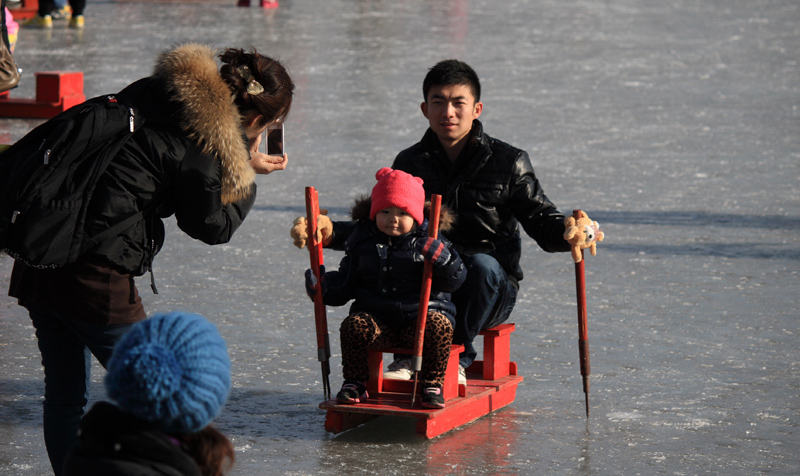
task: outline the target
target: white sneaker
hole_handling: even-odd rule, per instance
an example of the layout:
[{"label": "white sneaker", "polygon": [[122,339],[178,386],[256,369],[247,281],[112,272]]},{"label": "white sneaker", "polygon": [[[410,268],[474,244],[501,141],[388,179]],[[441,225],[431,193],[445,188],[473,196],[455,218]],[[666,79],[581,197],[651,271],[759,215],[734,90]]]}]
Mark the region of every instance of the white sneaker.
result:
[{"label": "white sneaker", "polygon": [[466,387],[467,381],[466,376],[465,369],[463,366],[459,365],[459,372],[458,381],[459,385],[465,385]]},{"label": "white sneaker", "polygon": [[410,358],[398,358],[391,363],[388,368],[389,370],[383,374],[385,379],[406,380],[411,380],[413,376],[412,366]]}]

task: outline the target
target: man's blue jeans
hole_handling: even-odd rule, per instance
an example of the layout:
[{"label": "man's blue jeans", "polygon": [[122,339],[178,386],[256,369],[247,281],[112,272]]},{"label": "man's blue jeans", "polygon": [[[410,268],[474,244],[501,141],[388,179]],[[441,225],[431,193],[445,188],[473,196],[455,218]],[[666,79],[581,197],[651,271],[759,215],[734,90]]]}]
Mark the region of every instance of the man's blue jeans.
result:
[{"label": "man's blue jeans", "polygon": [[71,447],[77,442],[79,423],[88,401],[88,393],[91,377],[91,354],[95,355],[98,361],[105,367],[115,344],[130,328],[132,324],[114,325],[98,325],[76,320],[56,310],[33,303],[25,303],[35,328],[45,374],[45,392],[43,406],[43,426],[45,443],[50,461],[56,476],[61,475],[64,461]]},{"label": "man's blue jeans", "polygon": [[478,254],[461,257],[467,269],[467,276],[465,281],[452,297],[457,309],[456,324],[453,336],[454,344],[464,344],[465,350],[460,355],[460,365],[465,368],[469,367],[476,358],[477,353],[472,342],[481,330],[490,328],[505,322],[509,317],[516,301],[517,289],[510,281],[506,272],[495,258],[486,254]]}]

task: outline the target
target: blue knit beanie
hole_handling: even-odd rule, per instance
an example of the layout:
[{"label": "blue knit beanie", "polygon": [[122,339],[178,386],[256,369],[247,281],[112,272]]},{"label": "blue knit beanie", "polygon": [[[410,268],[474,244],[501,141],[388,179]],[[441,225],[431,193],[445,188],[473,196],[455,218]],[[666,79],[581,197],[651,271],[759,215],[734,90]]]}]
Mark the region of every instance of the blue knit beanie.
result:
[{"label": "blue knit beanie", "polygon": [[227,398],[230,388],[230,363],[225,342],[214,325],[200,315],[183,312],[174,312],[166,314],[159,314],[135,324],[116,345],[108,364],[105,385],[109,396],[121,408],[137,417],[152,423],[164,432],[180,434],[197,432],[209,424],[219,413]]}]

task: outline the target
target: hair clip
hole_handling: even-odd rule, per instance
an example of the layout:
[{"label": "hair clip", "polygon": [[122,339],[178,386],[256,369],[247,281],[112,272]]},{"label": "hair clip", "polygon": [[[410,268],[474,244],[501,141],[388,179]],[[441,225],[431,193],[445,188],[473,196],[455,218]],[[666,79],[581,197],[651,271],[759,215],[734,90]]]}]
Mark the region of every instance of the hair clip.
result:
[{"label": "hair clip", "polygon": [[264,92],[264,88],[260,83],[256,81],[251,72],[248,66],[239,66],[238,71],[242,79],[248,83],[246,92],[251,95],[257,95]]}]

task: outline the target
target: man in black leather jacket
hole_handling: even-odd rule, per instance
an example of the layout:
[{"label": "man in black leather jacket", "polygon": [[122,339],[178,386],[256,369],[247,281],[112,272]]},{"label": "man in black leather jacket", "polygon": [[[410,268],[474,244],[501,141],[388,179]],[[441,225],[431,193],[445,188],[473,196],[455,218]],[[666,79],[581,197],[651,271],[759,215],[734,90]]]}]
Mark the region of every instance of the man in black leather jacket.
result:
[{"label": "man in black leather jacket", "polygon": [[463,368],[469,367],[476,355],[472,342],[481,330],[497,325],[507,320],[515,304],[519,281],[524,277],[519,263],[521,252],[520,224],[542,249],[551,252],[570,250],[570,245],[564,239],[564,216],[546,196],[535,174],[527,153],[486,134],[479,119],[483,106],[480,100],[480,83],[474,70],[464,62],[456,60],[444,60],[430,69],[423,83],[424,102],[420,106],[430,126],[420,142],[399,153],[392,167],[423,178],[426,194],[442,194],[444,204],[456,211],[455,226],[447,235],[463,258],[468,270],[466,283],[452,296],[458,312],[454,342],[466,345],[459,362]]},{"label": "man in black leather jacket", "polygon": [[[443,204],[456,213],[454,228],[446,234],[461,256],[468,270],[466,281],[453,295],[457,316],[453,341],[466,347],[460,358],[461,370],[460,381],[465,382],[464,369],[471,365],[476,356],[473,341],[480,331],[497,325],[507,320],[515,304],[519,282],[524,277],[519,263],[521,252],[520,226],[547,252],[570,251],[570,244],[563,238],[565,217],[545,195],[526,152],[489,136],[478,119],[484,106],[480,101],[480,82],[474,70],[463,61],[445,60],[436,64],[428,73],[423,83],[424,100],[420,109],[431,125],[420,142],[399,153],[391,167],[423,178],[426,195],[441,194]],[[345,222],[333,222],[328,232],[323,227],[328,220],[326,216],[320,224],[324,245],[337,249],[349,234],[351,225]],[[399,357],[390,367],[391,378],[410,378],[411,373]],[[297,220],[292,233],[296,245],[302,246],[297,234]]]}]

